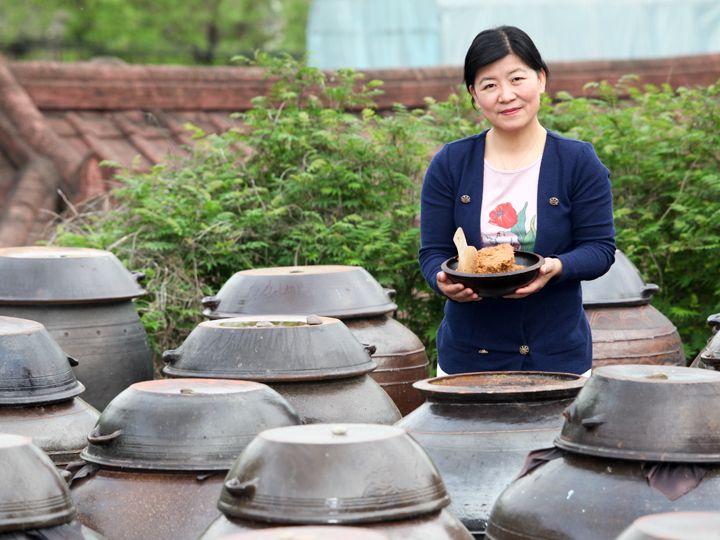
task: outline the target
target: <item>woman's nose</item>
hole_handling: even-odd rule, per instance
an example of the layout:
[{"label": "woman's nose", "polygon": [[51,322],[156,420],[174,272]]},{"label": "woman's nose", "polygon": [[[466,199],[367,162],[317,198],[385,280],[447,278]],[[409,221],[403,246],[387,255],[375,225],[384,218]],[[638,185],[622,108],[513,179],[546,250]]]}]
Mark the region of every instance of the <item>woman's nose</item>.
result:
[{"label": "woman's nose", "polygon": [[501,84],[500,87],[500,97],[499,95],[500,100],[504,102],[508,102],[513,100],[515,96],[514,90],[511,85],[507,84]]}]

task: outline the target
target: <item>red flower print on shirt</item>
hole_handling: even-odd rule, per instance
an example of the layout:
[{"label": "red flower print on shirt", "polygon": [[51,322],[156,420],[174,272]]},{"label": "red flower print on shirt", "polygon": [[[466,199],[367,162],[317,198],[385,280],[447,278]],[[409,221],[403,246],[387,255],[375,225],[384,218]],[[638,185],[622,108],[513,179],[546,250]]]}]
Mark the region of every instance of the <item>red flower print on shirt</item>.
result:
[{"label": "red flower print on shirt", "polygon": [[512,228],[517,222],[518,217],[516,210],[512,207],[511,203],[501,203],[493,210],[489,214],[490,217],[489,222],[494,225],[507,229]]}]

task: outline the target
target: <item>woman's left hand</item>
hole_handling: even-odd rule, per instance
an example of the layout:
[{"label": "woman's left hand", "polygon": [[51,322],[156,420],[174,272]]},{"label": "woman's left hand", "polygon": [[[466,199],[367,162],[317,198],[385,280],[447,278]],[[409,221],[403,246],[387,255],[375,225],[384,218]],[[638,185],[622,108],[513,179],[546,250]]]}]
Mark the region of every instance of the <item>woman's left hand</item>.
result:
[{"label": "woman's left hand", "polygon": [[504,296],[504,298],[514,298],[512,299],[522,298],[540,291],[552,278],[561,274],[562,272],[562,260],[555,258],[545,258],[543,265],[540,268],[538,276],[531,282],[527,285],[518,289],[511,295]]}]

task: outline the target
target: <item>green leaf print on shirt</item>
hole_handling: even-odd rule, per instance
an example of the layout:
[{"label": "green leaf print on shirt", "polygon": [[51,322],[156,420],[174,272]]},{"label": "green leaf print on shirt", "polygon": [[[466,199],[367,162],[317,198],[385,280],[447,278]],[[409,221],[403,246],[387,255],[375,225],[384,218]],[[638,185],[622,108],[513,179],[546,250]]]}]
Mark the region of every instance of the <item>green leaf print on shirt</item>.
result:
[{"label": "green leaf print on shirt", "polygon": [[533,251],[536,235],[536,216],[532,217],[529,230],[526,230],[525,224],[526,218],[526,213],[528,202],[525,203],[522,209],[517,215],[517,221],[514,226],[509,230],[517,236],[520,245],[520,249],[526,251]]}]

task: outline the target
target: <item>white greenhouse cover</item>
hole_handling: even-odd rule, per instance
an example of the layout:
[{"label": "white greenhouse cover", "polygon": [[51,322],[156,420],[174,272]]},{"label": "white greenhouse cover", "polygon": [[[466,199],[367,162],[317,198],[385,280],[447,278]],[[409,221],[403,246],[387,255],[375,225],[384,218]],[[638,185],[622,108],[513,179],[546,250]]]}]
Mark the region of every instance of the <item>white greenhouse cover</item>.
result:
[{"label": "white greenhouse cover", "polygon": [[309,64],[323,68],[351,67],[358,69],[452,65],[462,65],[467,48],[475,35],[483,29],[506,24],[520,27],[531,36],[547,61],[560,61],[665,57],[720,52],[720,0],[313,0],[308,23],[307,42]]}]

